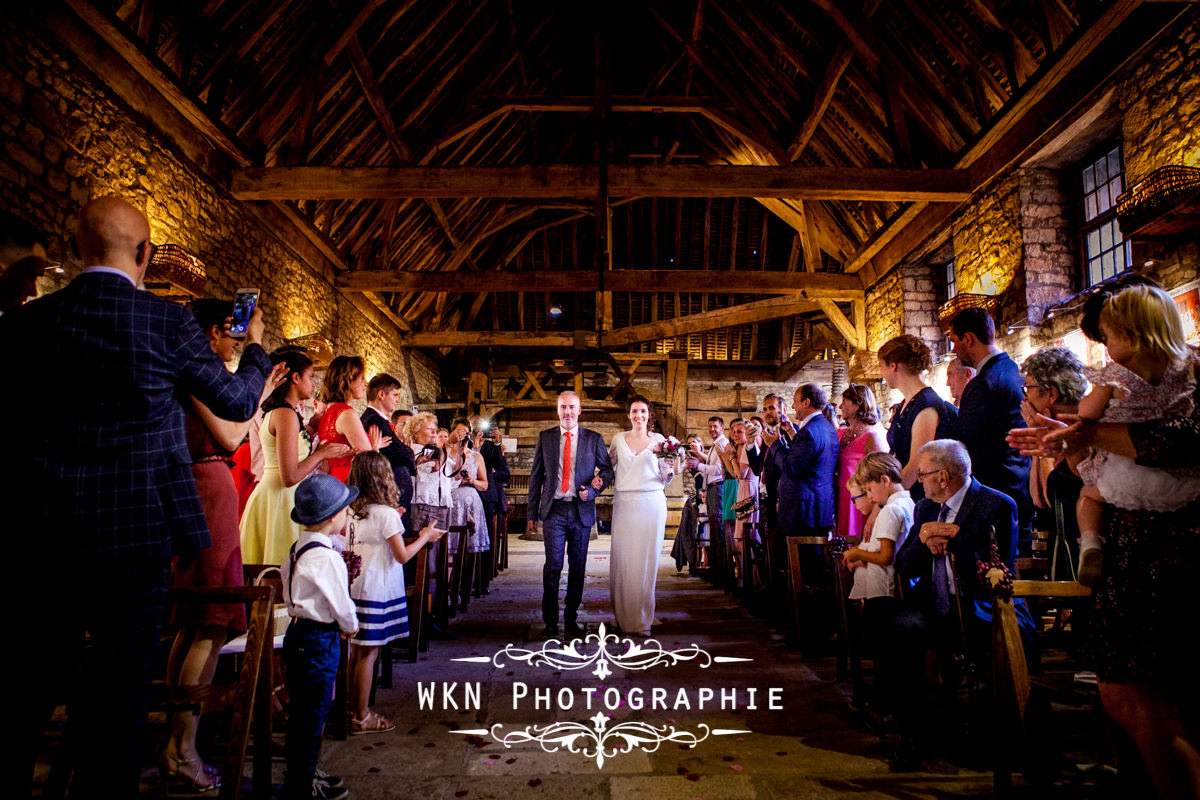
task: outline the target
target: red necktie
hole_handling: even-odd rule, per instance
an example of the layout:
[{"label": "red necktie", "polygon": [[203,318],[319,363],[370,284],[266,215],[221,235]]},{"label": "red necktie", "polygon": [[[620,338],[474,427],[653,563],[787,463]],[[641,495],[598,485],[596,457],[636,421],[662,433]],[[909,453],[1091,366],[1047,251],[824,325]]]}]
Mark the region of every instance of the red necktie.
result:
[{"label": "red necktie", "polygon": [[567,495],[571,494],[570,474],[571,472],[571,432],[564,433],[565,439],[562,458],[562,475],[561,492]]}]

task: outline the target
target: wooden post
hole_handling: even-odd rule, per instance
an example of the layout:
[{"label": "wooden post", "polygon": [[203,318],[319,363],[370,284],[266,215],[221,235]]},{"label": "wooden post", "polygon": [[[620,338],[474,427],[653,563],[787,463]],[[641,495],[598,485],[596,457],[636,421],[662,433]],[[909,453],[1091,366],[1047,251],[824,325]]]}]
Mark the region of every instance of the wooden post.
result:
[{"label": "wooden post", "polygon": [[688,363],[686,350],[677,350],[671,352],[666,363],[665,397],[669,405],[663,428],[666,435],[672,435],[681,440],[685,439],[687,432],[688,392]]},{"label": "wooden post", "polygon": [[489,394],[489,380],[485,366],[481,360],[475,358],[471,360],[467,387],[466,408],[466,413],[468,417],[472,415],[481,413],[482,407]]}]

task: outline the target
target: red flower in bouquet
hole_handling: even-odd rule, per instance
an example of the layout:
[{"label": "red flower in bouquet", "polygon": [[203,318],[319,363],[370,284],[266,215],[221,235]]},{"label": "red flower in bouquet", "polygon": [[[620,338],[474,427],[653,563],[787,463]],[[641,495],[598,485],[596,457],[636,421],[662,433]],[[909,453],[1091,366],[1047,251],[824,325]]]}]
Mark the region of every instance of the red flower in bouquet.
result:
[{"label": "red flower in bouquet", "polygon": [[685,445],[674,437],[668,437],[656,445],[653,452],[659,459],[668,459],[681,460],[687,457]]}]

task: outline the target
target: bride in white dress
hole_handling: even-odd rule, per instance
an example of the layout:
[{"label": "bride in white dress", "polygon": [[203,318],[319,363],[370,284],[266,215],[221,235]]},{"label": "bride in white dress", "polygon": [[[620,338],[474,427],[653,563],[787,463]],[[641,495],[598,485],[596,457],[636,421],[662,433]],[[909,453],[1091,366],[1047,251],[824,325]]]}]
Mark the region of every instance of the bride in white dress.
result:
[{"label": "bride in white dress", "polygon": [[664,488],[681,468],[679,461],[659,458],[654,451],[664,436],[648,431],[654,418],[651,406],[647,398],[635,396],[628,405],[631,430],[615,435],[609,450],[615,473],[610,571],[610,593],[619,629],[628,634],[649,636],[655,609],[655,591],[658,566],[664,541],[667,510]]}]

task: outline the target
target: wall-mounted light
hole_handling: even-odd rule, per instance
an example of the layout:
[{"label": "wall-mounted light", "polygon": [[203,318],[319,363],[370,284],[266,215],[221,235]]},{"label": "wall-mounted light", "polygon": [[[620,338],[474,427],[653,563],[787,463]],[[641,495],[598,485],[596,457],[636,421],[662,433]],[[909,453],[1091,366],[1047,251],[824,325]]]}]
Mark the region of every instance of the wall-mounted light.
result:
[{"label": "wall-mounted light", "polygon": [[561,303],[555,301],[550,304],[548,308],[548,314],[551,318],[556,319],[560,318],[564,314],[564,309]]}]

